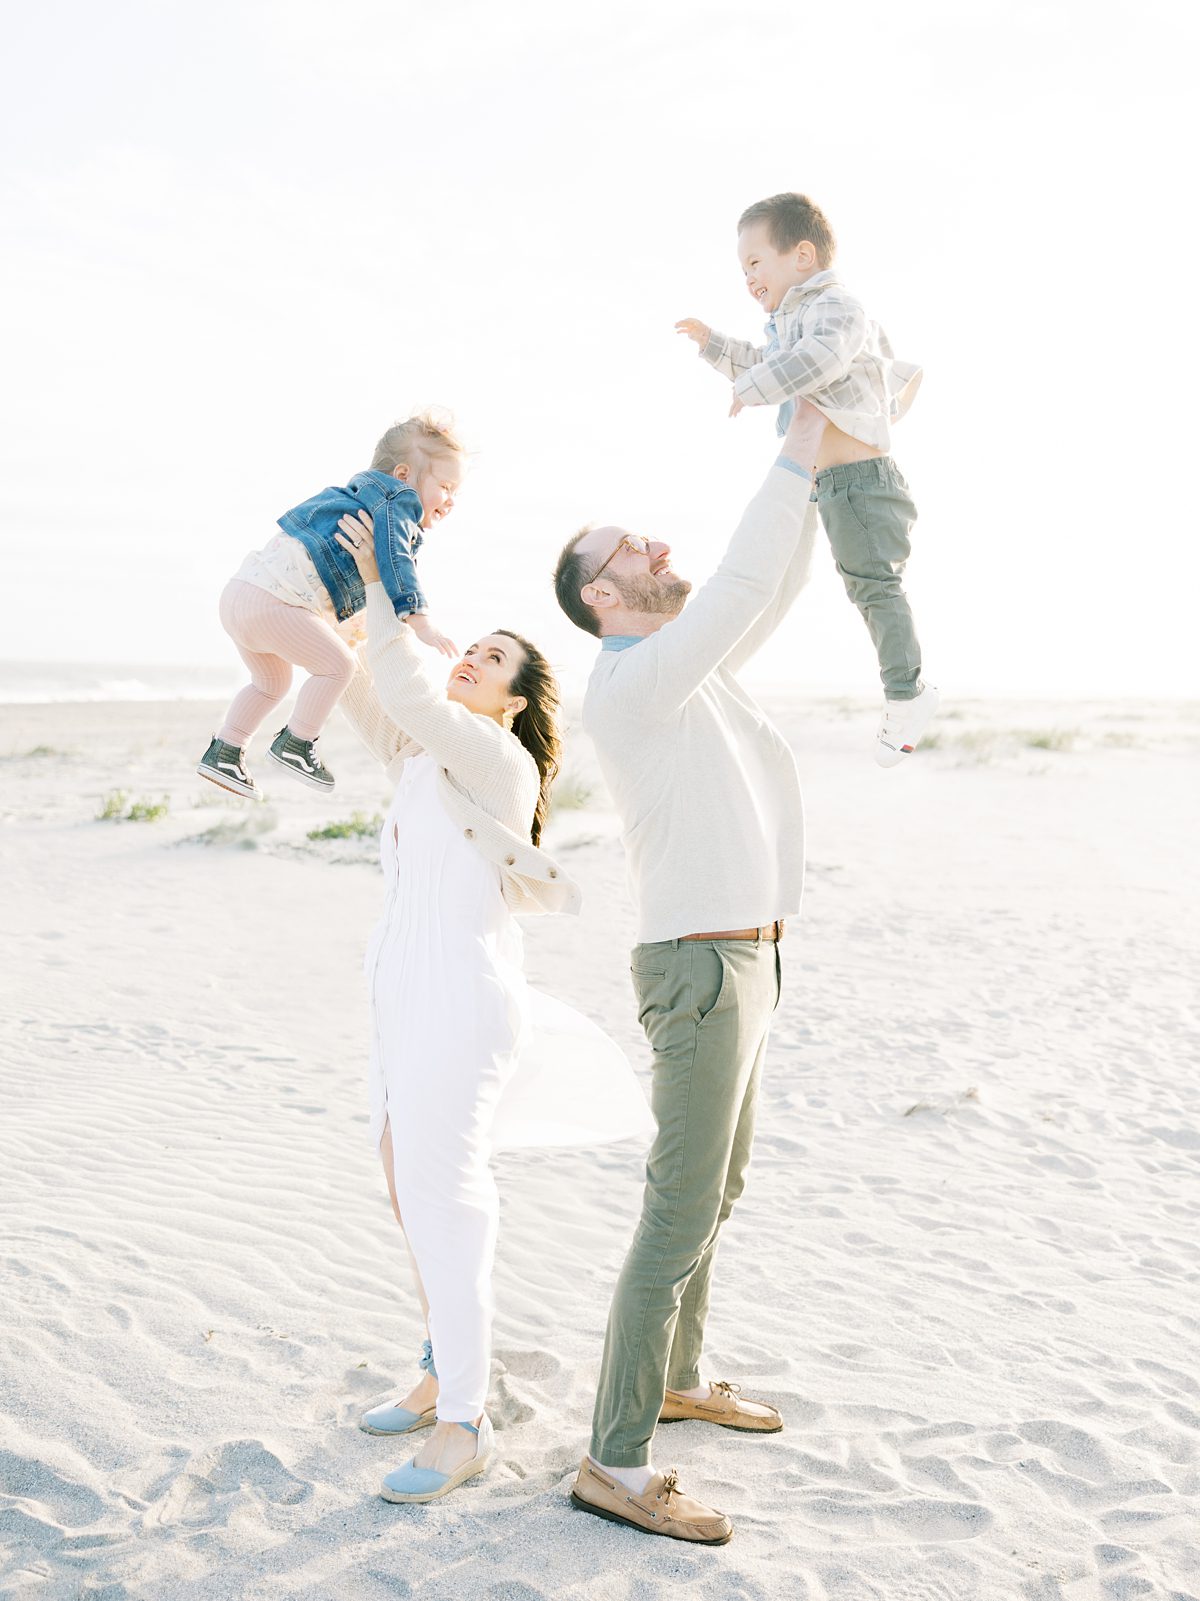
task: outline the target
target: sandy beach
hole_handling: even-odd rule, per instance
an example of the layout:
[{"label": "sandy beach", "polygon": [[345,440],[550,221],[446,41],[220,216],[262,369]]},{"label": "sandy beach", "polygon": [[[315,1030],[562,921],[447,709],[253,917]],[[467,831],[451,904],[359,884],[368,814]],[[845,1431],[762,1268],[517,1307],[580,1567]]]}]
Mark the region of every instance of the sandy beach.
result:
[{"label": "sandy beach", "polygon": [[[644,1152],[635,1145],[503,1156],[492,1413],[499,1451],[487,1474],[440,1504],[396,1508],[377,1497],[378,1479],[410,1452],[356,1429],[358,1413],[410,1384],[422,1332],[401,1243],[364,1130],[367,1026],[361,957],[381,895],[370,820],[387,802],[384,779],[338,718],[323,743],[338,791],[319,798],[252,760],[269,798],[256,808],[223,796],[192,773],[218,709],[202,703],[0,706],[0,861],[3,889],[0,1007],[0,1595],[31,1601],[459,1601],[659,1601],[1196,1601],[1200,1594],[1200,1024],[1198,1016],[1196,796],[1200,793],[1200,705],[948,701],[931,746],[894,774],[871,764],[872,703],[762,697],[797,751],[811,842],[806,910],[784,944],[785,989],[763,1094],[751,1183],[724,1236],[710,1331],[710,1370],[781,1407],[786,1431],[756,1440],[686,1422],[660,1431],[655,1459],[735,1520],[728,1547],[698,1551],[580,1516],[566,1499],[587,1436],[608,1298],[636,1216]],[[632,924],[615,821],[582,741],[576,737],[548,841],[584,886],[581,918],[526,921],[529,976],[591,1015],[648,1071],[626,971]],[[315,841],[309,832],[358,815],[361,832]]]}]

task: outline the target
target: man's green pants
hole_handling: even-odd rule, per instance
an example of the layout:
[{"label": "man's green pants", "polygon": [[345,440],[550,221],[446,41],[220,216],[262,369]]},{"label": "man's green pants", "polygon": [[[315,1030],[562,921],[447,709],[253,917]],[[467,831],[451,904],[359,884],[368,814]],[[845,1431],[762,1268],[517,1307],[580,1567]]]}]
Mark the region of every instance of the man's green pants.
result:
[{"label": "man's green pants", "polygon": [[609,1316],[590,1447],[593,1459],[611,1468],[647,1465],[665,1390],[696,1387],[718,1235],[743,1189],[753,1138],[756,1101],[771,1019],[780,994],[779,946],[767,940],[675,940],[636,946],[632,954],[632,971],[640,1018],[654,1053],[652,1104],[659,1128],[649,1156],[642,1214],[617,1284]]}]

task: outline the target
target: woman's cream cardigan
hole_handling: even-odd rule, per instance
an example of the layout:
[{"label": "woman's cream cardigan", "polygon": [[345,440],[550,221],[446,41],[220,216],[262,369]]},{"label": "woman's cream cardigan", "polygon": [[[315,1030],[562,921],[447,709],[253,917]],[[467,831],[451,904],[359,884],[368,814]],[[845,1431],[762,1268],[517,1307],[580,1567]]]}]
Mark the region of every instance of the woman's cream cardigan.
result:
[{"label": "woman's cream cardigan", "polygon": [[365,744],[384,765],[390,780],[397,782],[404,760],[427,751],[440,764],[439,793],[450,817],[483,854],[500,868],[504,898],[514,912],[578,912],[581,898],[578,887],[548,854],[532,845],[529,832],[541,785],[535,762],[516,737],[488,717],[471,712],[434,687],[421,668],[418,645],[408,625],[397,618],[381,582],[366,586],[367,658],[369,673],[360,666],[340,703]]}]

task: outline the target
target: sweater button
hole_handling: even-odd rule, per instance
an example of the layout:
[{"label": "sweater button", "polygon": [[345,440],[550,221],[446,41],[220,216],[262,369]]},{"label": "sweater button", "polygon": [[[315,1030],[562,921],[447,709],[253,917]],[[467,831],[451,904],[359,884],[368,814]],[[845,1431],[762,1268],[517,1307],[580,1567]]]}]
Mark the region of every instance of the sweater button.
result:
[{"label": "sweater button", "polygon": [[510,855],[505,858],[505,864],[510,867],[514,865],[516,860],[515,856]]},{"label": "sweater button", "polygon": [[556,868],[551,868],[548,875],[550,879],[556,879],[558,875],[558,872]]},{"label": "sweater button", "polygon": [[464,836],[468,839],[474,839],[474,830],[468,828],[464,830]]}]

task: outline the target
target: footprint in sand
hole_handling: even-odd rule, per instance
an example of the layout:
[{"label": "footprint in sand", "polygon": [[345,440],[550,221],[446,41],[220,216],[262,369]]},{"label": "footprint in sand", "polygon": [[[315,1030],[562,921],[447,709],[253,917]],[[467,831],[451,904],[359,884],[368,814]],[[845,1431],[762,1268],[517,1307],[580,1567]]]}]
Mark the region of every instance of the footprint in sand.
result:
[{"label": "footprint in sand", "polygon": [[104,1306],[104,1311],[121,1330],[127,1331],[132,1327],[133,1321],[132,1316],[127,1309],[116,1303],[111,1303]]},{"label": "footprint in sand", "polygon": [[[65,1563],[90,1558],[97,1550],[115,1550],[129,1543],[127,1534],[90,1527],[111,1511],[110,1503],[83,1484],[71,1481],[43,1463],[0,1450],[0,1482],[8,1497],[25,1502],[24,1506],[9,1504],[0,1509],[0,1546],[14,1566],[5,1566],[10,1577],[16,1578],[20,1562],[28,1573],[43,1573],[46,1562]],[[2,1593],[16,1595],[34,1594],[34,1590],[2,1589]],[[73,1528],[87,1529],[85,1533],[71,1534]]]},{"label": "footprint in sand", "polygon": [[161,1524],[181,1524],[193,1528],[228,1525],[237,1510],[248,1503],[276,1507],[296,1506],[312,1497],[312,1485],[294,1476],[276,1455],[257,1440],[244,1439],[225,1442],[195,1455],[172,1485],[149,1521]]},{"label": "footprint in sand", "polygon": [[517,1395],[507,1375],[499,1374],[494,1378],[489,1398],[488,1415],[498,1430],[514,1427],[532,1420],[536,1415],[535,1409]]},{"label": "footprint in sand", "polygon": [[539,1350],[497,1349],[494,1354],[503,1371],[521,1379],[543,1382],[557,1377],[562,1371],[563,1363],[549,1351]]},{"label": "footprint in sand", "polygon": [[980,1504],[931,1498],[909,1498],[881,1504],[877,1497],[865,1498],[847,1492],[842,1495],[828,1493],[799,1502],[798,1511],[802,1518],[822,1528],[840,1530],[857,1540],[891,1541],[900,1538],[919,1543],[972,1539],[987,1531],[995,1521],[992,1513]]},{"label": "footprint in sand", "polygon": [[[48,1514],[55,1524],[71,1528],[91,1525],[104,1515],[107,1505],[95,1492],[84,1485],[67,1479],[42,1462],[0,1449],[0,1481],[8,1495],[33,1504]],[[62,1527],[55,1530],[55,1538],[61,1537]]]}]

